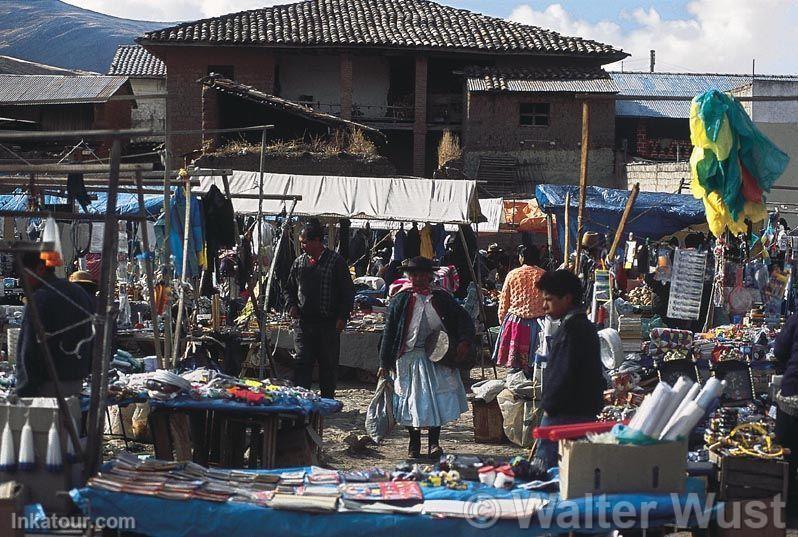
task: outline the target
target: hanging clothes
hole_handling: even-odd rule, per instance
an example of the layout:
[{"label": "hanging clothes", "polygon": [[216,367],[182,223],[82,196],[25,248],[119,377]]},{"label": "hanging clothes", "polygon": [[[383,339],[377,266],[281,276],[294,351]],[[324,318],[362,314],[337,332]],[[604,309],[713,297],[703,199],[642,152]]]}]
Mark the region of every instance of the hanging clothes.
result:
[{"label": "hanging clothes", "polygon": [[399,230],[395,234],[393,240],[393,253],[391,261],[394,261],[401,262],[408,258],[405,254],[405,247],[407,235],[404,229],[402,224]]},{"label": "hanging clothes", "polygon": [[405,244],[405,259],[411,259],[421,255],[421,243],[420,232],[415,222],[413,222],[411,229],[407,233]]},{"label": "hanging clothes", "polygon": [[423,227],[420,232],[420,251],[422,256],[432,260],[435,256],[435,251],[433,246],[432,235],[432,229],[431,225],[427,223]]},{"label": "hanging clothes", "polygon": [[[174,258],[174,270],[176,276],[182,276],[183,246],[186,204],[185,191],[181,188],[177,188],[170,201],[169,217],[170,221],[170,232],[169,237],[164,237],[165,217],[163,212],[156,223],[156,232],[161,240],[169,240],[172,254]],[[191,277],[197,276],[201,267],[205,267],[204,238],[202,232],[201,207],[196,197],[192,196],[189,203],[190,217],[190,226],[188,240],[188,246],[186,276]]]},{"label": "hanging clothes", "polygon": [[348,262],[350,261],[349,256],[349,243],[351,223],[350,219],[341,219],[339,222],[339,234],[337,248],[335,244],[329,244],[330,248],[335,248],[338,254],[340,255]]},{"label": "hanging clothes", "polygon": [[435,258],[441,263],[446,253],[445,243],[446,233],[445,226],[439,223],[433,226],[432,231],[432,240],[435,253]]},{"label": "hanging clothes", "polygon": [[227,199],[216,185],[212,185],[203,199],[203,210],[206,228],[207,254],[209,259],[215,259],[221,249],[233,248],[236,244],[233,206],[231,200]]}]

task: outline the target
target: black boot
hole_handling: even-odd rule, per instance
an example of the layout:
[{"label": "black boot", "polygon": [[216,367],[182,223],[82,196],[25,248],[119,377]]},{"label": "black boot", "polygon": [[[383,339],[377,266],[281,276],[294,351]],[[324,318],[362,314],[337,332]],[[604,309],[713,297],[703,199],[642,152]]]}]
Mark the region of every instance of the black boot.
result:
[{"label": "black boot", "polygon": [[416,459],[420,458],[421,442],[421,430],[418,428],[408,427],[408,431],[410,436],[408,451],[408,458],[412,459]]},{"label": "black boot", "polygon": [[440,459],[443,454],[443,451],[439,444],[441,428],[439,427],[430,427],[428,434],[428,452],[429,458],[436,461]]}]

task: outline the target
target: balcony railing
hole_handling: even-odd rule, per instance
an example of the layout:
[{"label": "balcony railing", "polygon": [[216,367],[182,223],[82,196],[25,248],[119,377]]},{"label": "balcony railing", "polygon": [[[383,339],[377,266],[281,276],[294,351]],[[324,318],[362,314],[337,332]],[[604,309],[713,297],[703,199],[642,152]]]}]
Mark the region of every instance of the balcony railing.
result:
[{"label": "balcony railing", "polygon": [[[414,105],[374,105],[352,104],[352,120],[367,123],[373,122],[378,123],[412,123],[415,119]],[[427,119],[429,123],[444,124],[457,124],[461,122],[463,117],[461,96],[431,96],[427,109]],[[300,103],[310,107],[319,112],[341,116],[341,103],[328,103],[316,101],[299,101]]]}]

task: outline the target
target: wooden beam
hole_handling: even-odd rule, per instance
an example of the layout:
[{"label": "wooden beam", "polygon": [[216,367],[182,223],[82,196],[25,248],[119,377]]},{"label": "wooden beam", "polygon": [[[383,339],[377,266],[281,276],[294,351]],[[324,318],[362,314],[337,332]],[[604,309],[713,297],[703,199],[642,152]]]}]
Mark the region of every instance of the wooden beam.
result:
[{"label": "wooden beam", "polygon": [[571,195],[570,191],[566,192],[564,214],[564,229],[565,229],[563,258],[564,265],[566,270],[570,270],[570,215]]},{"label": "wooden beam", "polygon": [[588,178],[588,161],[590,126],[590,118],[589,101],[584,100],[582,104],[582,122],[581,155],[579,193],[577,222],[576,255],[574,270],[575,274],[579,274],[584,218],[584,211],[586,199],[586,190]]},{"label": "wooden beam", "polygon": [[[0,210],[0,217],[27,218],[46,218],[51,216],[57,220],[67,220],[82,221],[101,222],[105,221],[105,215],[93,213],[72,213],[45,211],[8,211]],[[133,221],[139,221],[143,219],[140,215],[121,215],[117,214],[116,217],[118,220]]]},{"label": "wooden beam", "polygon": [[639,183],[635,183],[631,191],[628,199],[620,222],[616,230],[614,239],[608,254],[608,261],[611,265],[614,261],[615,255],[623,235],[624,229],[640,190]]},{"label": "wooden beam", "polygon": [[[0,172],[29,173],[103,173],[105,174],[110,173],[110,165],[102,164],[33,164],[29,165],[23,164],[0,164]],[[127,164],[120,164],[120,170],[129,172],[146,171],[153,170],[154,166],[152,163],[131,163]]]}]

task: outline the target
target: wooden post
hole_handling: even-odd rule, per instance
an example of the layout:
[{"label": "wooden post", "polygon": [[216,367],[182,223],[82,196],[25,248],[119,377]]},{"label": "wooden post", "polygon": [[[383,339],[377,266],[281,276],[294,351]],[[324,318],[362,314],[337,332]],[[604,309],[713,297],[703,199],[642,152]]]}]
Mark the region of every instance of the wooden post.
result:
[{"label": "wooden post", "polygon": [[570,215],[571,195],[570,191],[566,192],[564,214],[564,229],[565,229],[563,258],[564,265],[566,270],[570,270]]},{"label": "wooden post", "polygon": [[101,275],[98,296],[98,312],[99,316],[96,320],[96,330],[98,335],[94,340],[92,360],[91,397],[88,419],[88,439],[86,461],[84,475],[87,479],[97,472],[101,458],[102,434],[104,427],[105,408],[112,336],[115,325],[114,319],[116,312],[114,297],[118,251],[119,230],[117,210],[117,199],[119,179],[119,165],[121,153],[121,142],[116,138],[112,145],[110,159],[109,190],[105,217]]},{"label": "wooden post", "polygon": [[578,213],[577,220],[576,255],[574,271],[578,276],[579,272],[582,243],[581,238],[583,234],[584,210],[586,199],[586,194],[588,166],[589,135],[590,131],[589,120],[589,101],[584,99],[582,109],[582,127],[581,150],[581,158]]},{"label": "wooden post", "polygon": [[633,186],[628,199],[622,217],[615,234],[614,239],[608,254],[608,263],[612,264],[614,262],[615,254],[621,240],[626,223],[639,193],[639,183],[637,183]]},{"label": "wooden post", "polygon": [[181,267],[181,272],[177,315],[174,339],[172,347],[172,366],[176,365],[180,347],[180,341],[185,302],[185,290],[187,266],[191,219],[190,220],[191,210],[191,194],[190,175],[186,173],[185,182],[185,199],[184,220],[183,253]]},{"label": "wooden post", "polygon": [[[174,273],[171,264],[171,246],[169,238],[171,225],[170,218],[171,214],[170,207],[171,185],[170,175],[171,165],[171,143],[167,116],[165,129],[164,162],[163,190],[164,232],[164,239],[162,269],[162,277],[166,285],[165,294],[170,287],[174,278]],[[164,367],[174,366],[171,362],[173,340],[172,315],[170,302],[167,298],[164,314],[164,335],[163,339]]]},{"label": "wooden post", "polygon": [[[153,336],[158,365],[158,368],[164,368],[164,358],[160,333],[156,303],[155,299],[154,280],[155,282],[152,261],[150,258],[150,247],[147,226],[147,221],[143,219],[140,223],[142,231],[142,243],[144,250],[144,260],[146,283],[148,287],[148,295],[151,311],[151,321],[153,328]],[[138,192],[139,213],[146,218],[147,214],[144,202],[144,195],[142,189],[142,176],[140,170],[136,174],[136,181]]]},{"label": "wooden post", "polygon": [[547,241],[550,262],[551,261],[556,258],[554,256],[553,231],[553,223],[551,214],[546,214]]}]

